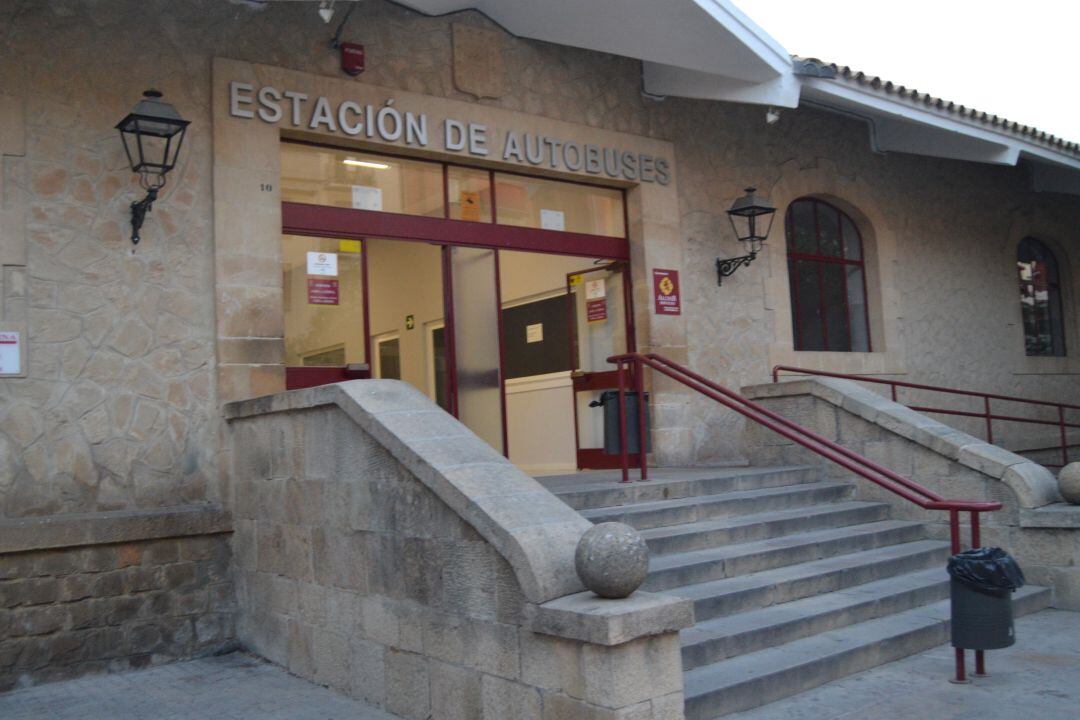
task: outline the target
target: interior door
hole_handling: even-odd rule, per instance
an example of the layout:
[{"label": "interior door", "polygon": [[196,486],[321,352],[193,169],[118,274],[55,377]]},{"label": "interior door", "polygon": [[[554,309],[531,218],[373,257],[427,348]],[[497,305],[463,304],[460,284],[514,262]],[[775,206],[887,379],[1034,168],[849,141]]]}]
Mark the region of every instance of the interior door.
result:
[{"label": "interior door", "polygon": [[630,334],[627,314],[628,296],[628,267],[626,263],[615,262],[584,269],[567,275],[567,289],[574,321],[571,337],[571,364],[575,369],[572,375],[573,383],[578,467],[582,469],[614,468],[620,464],[618,455],[606,455],[603,451],[603,409],[598,407],[590,407],[590,403],[598,399],[603,391],[617,389],[618,379],[613,365],[606,360],[610,356],[627,352]]}]

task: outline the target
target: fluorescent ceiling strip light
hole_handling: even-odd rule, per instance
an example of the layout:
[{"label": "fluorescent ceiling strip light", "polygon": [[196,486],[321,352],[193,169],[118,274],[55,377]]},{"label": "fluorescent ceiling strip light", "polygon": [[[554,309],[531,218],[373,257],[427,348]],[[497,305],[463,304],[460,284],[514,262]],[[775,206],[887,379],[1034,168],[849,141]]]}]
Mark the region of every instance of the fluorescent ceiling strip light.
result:
[{"label": "fluorescent ceiling strip light", "polygon": [[377,169],[387,169],[391,166],[389,164],[359,160],[348,158],[342,161],[345,165]]}]

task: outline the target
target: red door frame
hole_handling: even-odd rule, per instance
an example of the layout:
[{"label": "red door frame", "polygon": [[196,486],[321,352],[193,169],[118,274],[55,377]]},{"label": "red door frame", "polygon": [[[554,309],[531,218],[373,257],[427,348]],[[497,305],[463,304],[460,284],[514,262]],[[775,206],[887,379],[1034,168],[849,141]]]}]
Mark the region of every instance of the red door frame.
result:
[{"label": "red door frame", "polygon": [[[453,289],[449,247],[455,245],[494,249],[501,397],[504,454],[509,455],[505,393],[505,352],[502,331],[499,249],[597,258],[623,262],[625,318],[628,352],[635,351],[635,344],[628,236],[616,237],[495,224],[497,212],[494,170],[488,172],[491,191],[492,219],[490,223],[449,219],[448,176],[449,164],[443,163],[444,218],[419,216],[282,201],[282,233],[292,235],[346,239],[382,238],[442,245],[443,284],[447,363],[447,391],[451,414],[458,415]],[[286,368],[287,386],[291,389],[329,383],[359,377],[370,377],[370,370],[362,374],[343,368]],[[362,264],[364,305],[363,312],[365,355],[371,367],[371,350],[367,248],[362,248]],[[628,231],[625,191],[623,197],[624,229]],[[575,401],[575,443],[577,418]]]},{"label": "red door frame", "polygon": [[[602,448],[581,448],[580,439],[577,394],[583,392],[591,392],[616,389],[618,385],[618,373],[614,370],[597,372],[586,372],[578,376],[572,376],[572,402],[574,414],[574,426],[576,461],[579,469],[612,469],[620,466],[620,456],[606,454]],[[569,300],[571,296],[571,277],[618,266],[623,278],[623,289],[624,319],[626,327],[626,352],[635,352],[632,295],[629,290],[630,276],[628,262],[617,261],[604,266],[596,266],[567,274],[567,288],[568,310],[571,314],[571,326],[573,334],[570,339],[571,367],[577,367],[580,352],[577,340],[577,328],[575,307]],[[638,467],[640,459],[636,456],[630,456],[631,467]]]}]

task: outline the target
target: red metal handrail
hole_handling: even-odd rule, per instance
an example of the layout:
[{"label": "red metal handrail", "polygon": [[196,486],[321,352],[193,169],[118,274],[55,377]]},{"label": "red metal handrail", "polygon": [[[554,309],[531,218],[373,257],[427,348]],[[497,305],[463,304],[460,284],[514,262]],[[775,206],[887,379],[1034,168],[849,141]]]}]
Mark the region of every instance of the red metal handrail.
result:
[{"label": "red metal handrail", "polygon": [[[808,375],[830,377],[891,386],[891,400],[897,403],[897,387],[937,392],[947,394],[982,398],[984,411],[980,412],[920,406],[907,406],[914,411],[985,419],[987,442],[993,444],[993,420],[1055,426],[1059,428],[1062,466],[1047,465],[1051,467],[1060,467],[1069,463],[1067,428],[1080,428],[1080,424],[1065,422],[1065,410],[1080,410],[1080,405],[1033,399],[1029,398],[908,382],[780,365],[775,365],[772,370],[773,383],[778,382],[781,371]],[[1057,408],[1057,420],[1049,420],[994,414],[991,410],[990,400],[995,400],[1039,406]]]},{"label": "red metal handrail", "polygon": [[[1000,510],[1003,503],[948,499],[912,480],[903,476],[720,385],[671,360],[656,354],[634,353],[612,356],[607,360],[617,366],[620,445],[622,482],[629,482],[629,459],[626,409],[627,371],[632,368],[632,380],[638,396],[638,451],[641,482],[648,480],[645,424],[644,371],[645,366],[668,377],[856,474],[925,509],[949,511],[951,547],[953,555],[961,551],[960,512],[970,512],[971,547],[981,546],[979,513]],[[963,682],[965,677],[963,649],[956,649],[956,680]],[[976,651],[976,673],[984,673],[983,651]]]}]

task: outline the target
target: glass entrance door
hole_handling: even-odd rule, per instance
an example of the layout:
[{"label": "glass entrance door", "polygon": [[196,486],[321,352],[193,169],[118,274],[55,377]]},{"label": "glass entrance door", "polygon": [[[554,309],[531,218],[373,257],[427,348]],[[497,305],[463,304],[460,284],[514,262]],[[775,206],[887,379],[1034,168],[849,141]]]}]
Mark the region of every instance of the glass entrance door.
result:
[{"label": "glass entrance door", "polygon": [[366,287],[364,247],[360,240],[311,237],[286,234],[282,242],[282,277],[284,316],[284,346],[287,389],[295,389],[352,379],[369,377],[369,355],[367,342],[365,301]]},{"label": "glass entrance door", "polygon": [[582,469],[612,468],[618,464],[620,457],[603,454],[603,412],[589,405],[598,399],[603,391],[617,389],[617,374],[606,358],[631,350],[628,340],[628,266],[621,262],[613,262],[571,273],[567,277],[567,287],[575,320],[570,352],[574,369],[572,374],[576,428],[577,465]]},{"label": "glass entrance door", "polygon": [[459,246],[445,248],[450,280],[452,305],[447,314],[451,318],[457,417],[499,452],[505,452],[505,434],[498,281],[497,250]]}]

